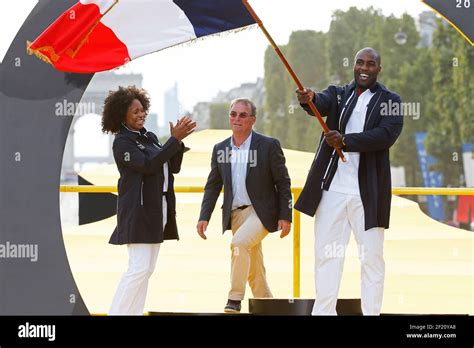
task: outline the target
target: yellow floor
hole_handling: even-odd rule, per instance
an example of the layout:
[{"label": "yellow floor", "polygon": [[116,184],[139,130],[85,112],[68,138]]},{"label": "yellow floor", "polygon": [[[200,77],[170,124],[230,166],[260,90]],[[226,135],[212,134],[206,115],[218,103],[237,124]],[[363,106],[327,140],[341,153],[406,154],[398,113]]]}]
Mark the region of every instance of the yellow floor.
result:
[{"label": "yellow floor", "polygon": [[[391,228],[386,231],[385,247],[386,277],[382,313],[451,313],[474,314],[473,295],[474,282],[473,261],[473,233],[444,225],[431,219],[421,212],[417,204],[403,198],[394,196],[392,202]],[[167,312],[221,312],[226,301],[229,288],[230,252],[230,231],[222,236],[220,224],[221,220],[220,208],[215,210],[208,231],[208,241],[198,238],[195,228],[202,194],[177,194],[177,216],[181,240],[165,242],[160,251],[155,272],[150,281],[145,310]],[[109,245],[108,240],[115,226],[116,216],[102,221],[64,230],[64,239],[70,265],[80,292],[90,312],[103,313],[107,311],[121,275],[127,267],[127,247]],[[277,233],[268,235],[263,244],[268,280],[275,297],[292,298],[292,241],[292,234],[282,241]],[[194,134],[185,144],[193,149],[186,154],[182,172],[177,179],[176,185],[202,185],[208,173],[212,145],[230,134],[226,131],[205,131]],[[313,219],[303,215],[301,221],[301,298],[314,298],[313,269]],[[360,298],[360,269],[355,242],[351,239],[346,259],[340,294],[341,298]],[[314,154],[285,150],[293,186],[301,186]],[[88,180],[99,185],[115,185],[117,176],[114,165],[88,173],[80,173]],[[248,311],[247,302],[243,301],[243,312]],[[247,297],[252,295],[248,288]]]}]

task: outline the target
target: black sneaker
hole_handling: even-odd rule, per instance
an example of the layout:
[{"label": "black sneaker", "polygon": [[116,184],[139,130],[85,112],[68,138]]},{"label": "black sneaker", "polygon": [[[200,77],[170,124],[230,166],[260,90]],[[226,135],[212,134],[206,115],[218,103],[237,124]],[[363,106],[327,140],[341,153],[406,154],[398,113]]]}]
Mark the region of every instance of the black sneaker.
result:
[{"label": "black sneaker", "polygon": [[241,301],[235,300],[231,300],[229,299],[225,307],[224,312],[229,313],[240,313],[241,307]]}]

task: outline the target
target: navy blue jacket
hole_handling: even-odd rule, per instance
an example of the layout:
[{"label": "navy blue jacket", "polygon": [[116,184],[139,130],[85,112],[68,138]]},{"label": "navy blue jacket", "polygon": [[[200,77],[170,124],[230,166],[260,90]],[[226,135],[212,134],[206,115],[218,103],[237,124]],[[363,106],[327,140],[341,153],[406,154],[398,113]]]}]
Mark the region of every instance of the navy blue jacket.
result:
[{"label": "navy blue jacket", "polygon": [[[280,144],[278,140],[253,131],[250,147],[250,151],[256,151],[256,166],[247,165],[246,188],[251,202],[259,219],[269,232],[275,232],[278,228],[278,220],[292,220],[292,213],[291,181],[285,163],[285,158]],[[211,164],[211,170],[206,184],[199,221],[209,221],[222,188],[224,186],[224,201],[222,207],[222,226],[223,232],[231,228],[231,213],[233,197],[231,171],[231,162],[221,155],[231,152],[231,139],[230,137],[215,145],[212,153]]]},{"label": "navy blue jacket", "polygon": [[[173,187],[174,183],[173,173],[179,173],[184,151],[184,144],[172,136],[163,146],[159,142],[157,136],[151,132],[147,132],[145,128],[138,132],[131,131],[122,126],[120,131],[115,137],[113,144],[113,150],[114,158],[120,174],[118,182],[117,225],[110,239],[109,244],[148,243],[160,243],[164,240],[179,239],[175,215],[176,200]],[[164,180],[163,165],[168,162],[167,217],[167,223],[163,232],[163,223],[162,200]]]},{"label": "navy blue jacket", "polygon": [[[354,82],[344,86],[330,86],[322,92],[316,93],[313,102],[322,116],[326,116],[326,124],[330,130],[338,130],[345,138],[344,152],[360,152],[360,158],[358,176],[361,199],[364,207],[365,223],[365,230],[375,227],[389,228],[389,222],[391,202],[391,179],[389,155],[389,148],[393,145],[400,134],[403,126],[403,114],[389,111],[388,115],[384,115],[384,110],[401,111],[401,103],[396,110],[390,107],[402,102],[399,96],[378,83],[370,90],[375,93],[368,105],[363,133],[344,134],[347,123],[357,102],[358,96]],[[328,190],[338,166],[338,156],[333,147],[328,146],[322,133],[319,145],[302,192],[294,208],[313,217],[320,202],[323,190]],[[303,107],[309,114],[313,114],[308,105],[304,103]]]}]

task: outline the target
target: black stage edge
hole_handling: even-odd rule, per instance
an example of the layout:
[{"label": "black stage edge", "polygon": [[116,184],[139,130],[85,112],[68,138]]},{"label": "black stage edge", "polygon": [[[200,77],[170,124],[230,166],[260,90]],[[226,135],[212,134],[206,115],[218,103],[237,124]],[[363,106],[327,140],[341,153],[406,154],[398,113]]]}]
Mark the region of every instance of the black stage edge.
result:
[{"label": "black stage edge", "polygon": [[[245,347],[250,344],[263,345],[282,344],[293,347],[303,344],[311,344],[315,346],[322,344],[336,344],[361,345],[376,344],[380,347],[404,344],[429,347],[441,345],[449,347],[472,347],[473,339],[473,321],[471,316],[394,316],[372,317],[348,316],[330,317],[286,316],[206,315],[174,316],[163,316],[110,317],[70,316],[22,316],[0,317],[0,346],[4,348],[29,345],[36,346],[56,346],[93,344],[97,345],[126,344],[134,347],[147,344],[159,346],[174,344],[185,344],[190,347],[199,344],[224,346],[229,344]],[[47,338],[18,338],[19,328],[22,325],[50,325],[55,325],[55,340],[50,343]],[[420,335],[420,337],[410,337],[406,335]],[[443,335],[435,339],[434,335]]]},{"label": "black stage edge", "polygon": [[186,312],[158,312],[150,311],[149,313],[148,311],[148,316],[222,316],[249,316],[252,314],[246,313],[214,313],[210,312],[208,313]]},{"label": "black stage edge", "polygon": [[[314,299],[286,299],[264,298],[251,298],[249,301],[249,312],[254,315],[301,315],[306,316],[311,315],[314,302]],[[337,314],[341,316],[346,315],[362,315],[361,304],[361,299],[338,299],[337,301],[336,310]]]},{"label": "black stage edge", "polygon": [[[91,223],[108,218],[116,214],[117,204],[117,195],[110,193],[79,193],[79,225]],[[94,185],[79,175],[78,176],[78,185]]]}]

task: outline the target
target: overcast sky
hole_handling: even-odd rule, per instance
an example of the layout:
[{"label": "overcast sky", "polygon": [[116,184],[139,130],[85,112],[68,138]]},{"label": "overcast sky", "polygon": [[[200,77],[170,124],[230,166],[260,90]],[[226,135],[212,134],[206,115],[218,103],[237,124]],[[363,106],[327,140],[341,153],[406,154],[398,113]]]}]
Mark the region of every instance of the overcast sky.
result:
[{"label": "overcast sky", "polygon": [[[207,38],[193,43],[175,47],[140,58],[117,71],[119,73],[142,73],[144,77],[144,87],[149,90],[152,97],[152,111],[162,114],[163,106],[163,93],[177,82],[179,90],[179,97],[184,109],[191,111],[196,102],[211,100],[220,90],[227,90],[246,82],[254,82],[259,77],[263,77],[263,55],[268,42],[257,27],[243,32]],[[346,10],[351,6],[362,8],[373,6],[382,10],[383,14],[401,16],[405,11],[416,18],[421,11],[431,10],[419,0],[403,0],[391,1],[369,0],[333,0],[329,1],[301,0],[251,0],[252,5],[270,33],[278,44],[286,44],[292,31],[306,29],[328,31],[332,12],[337,9]],[[5,53],[22,23],[35,4],[36,0],[0,1],[0,59],[3,59]]]}]

